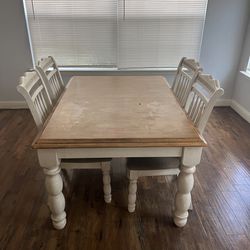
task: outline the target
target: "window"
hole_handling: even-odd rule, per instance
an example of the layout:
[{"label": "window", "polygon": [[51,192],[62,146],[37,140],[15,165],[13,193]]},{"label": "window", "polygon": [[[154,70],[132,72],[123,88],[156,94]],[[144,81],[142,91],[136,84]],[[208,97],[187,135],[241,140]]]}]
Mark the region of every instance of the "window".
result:
[{"label": "window", "polygon": [[185,56],[197,59],[199,59],[203,28],[205,19],[207,0],[87,0],[24,0],[26,15],[30,36],[32,50],[35,62],[42,57],[50,55],[54,56],[60,66],[79,67],[83,66],[129,68],[176,67],[181,57]]},{"label": "window", "polygon": [[27,18],[29,26],[33,54],[35,61],[41,58],[49,55],[54,56],[58,64],[62,66],[109,66],[116,65],[116,17],[117,13],[116,0],[39,0],[25,0]]},{"label": "window", "polygon": [[249,58],[247,67],[246,72],[250,74],[250,56]]}]

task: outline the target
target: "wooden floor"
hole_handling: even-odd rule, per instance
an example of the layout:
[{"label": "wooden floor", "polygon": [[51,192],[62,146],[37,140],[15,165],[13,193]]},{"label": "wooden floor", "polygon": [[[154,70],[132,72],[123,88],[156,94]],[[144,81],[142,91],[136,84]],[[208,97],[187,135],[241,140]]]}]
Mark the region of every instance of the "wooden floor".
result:
[{"label": "wooden floor", "polygon": [[103,200],[101,172],[97,170],[89,171],[68,171],[68,178],[65,183],[64,193],[66,197],[67,224],[65,230],[57,231],[52,228],[46,201],[46,196],[43,173],[39,166],[35,150],[30,149],[30,145],[36,134],[35,125],[28,111],[24,110],[16,111],[6,110],[0,111],[0,249],[88,249],[102,249],[124,250],[151,249],[156,250],[169,249],[250,249],[250,125],[229,108],[215,108],[205,133],[205,137],[210,146],[203,151],[202,160],[195,175],[195,186],[193,192],[193,203],[194,209],[190,214],[188,222],[185,228],[181,229],[173,225],[171,214],[175,185],[175,178],[164,177],[156,178],[143,178],[139,180],[137,206],[135,214],[128,214],[127,209],[127,183],[124,166],[125,159],[115,159],[113,163],[112,184],[113,201],[110,205],[106,205]]}]

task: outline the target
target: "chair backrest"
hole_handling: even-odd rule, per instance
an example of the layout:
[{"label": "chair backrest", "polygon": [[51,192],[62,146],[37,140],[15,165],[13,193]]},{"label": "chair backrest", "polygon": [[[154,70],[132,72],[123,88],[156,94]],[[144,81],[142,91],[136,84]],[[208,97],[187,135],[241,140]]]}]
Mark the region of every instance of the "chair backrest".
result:
[{"label": "chair backrest", "polygon": [[183,57],[180,62],[177,71],[172,87],[172,90],[180,104],[182,108],[185,106],[187,99],[191,89],[192,85],[195,81],[199,71],[203,71],[199,64],[198,62],[197,62],[193,59],[188,59],[184,57]]},{"label": "chair backrest", "polygon": [[36,66],[36,70],[39,75],[43,81],[48,91],[48,92],[53,104],[55,104],[58,99],[63,91],[65,87],[59,70],[55,61],[53,57],[50,56],[46,58],[42,58],[38,63],[38,66]]},{"label": "chair backrest", "polygon": [[203,133],[204,129],[206,125],[210,115],[219,97],[223,95],[224,91],[220,86],[219,80],[216,80],[210,75],[199,73],[196,80],[191,89],[185,108],[188,117],[194,124],[198,129],[200,133]]},{"label": "chair backrest", "polygon": [[31,72],[26,72],[20,79],[20,83],[17,87],[17,91],[22,94],[26,101],[33,117],[38,128],[40,130],[52,109],[52,103],[45,86],[36,71],[29,71]]}]

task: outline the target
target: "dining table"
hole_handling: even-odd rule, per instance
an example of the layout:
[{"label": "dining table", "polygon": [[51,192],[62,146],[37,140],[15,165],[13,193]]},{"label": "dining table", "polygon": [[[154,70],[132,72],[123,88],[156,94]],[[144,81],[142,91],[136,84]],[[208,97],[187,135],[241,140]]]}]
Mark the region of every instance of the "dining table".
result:
[{"label": "dining table", "polygon": [[191,193],[194,182],[193,175],[200,161],[203,147],[207,145],[204,139],[186,115],[185,111],[180,106],[164,76],[137,76],[73,76],[69,81],[59,101],[33,142],[32,147],[37,150],[39,162],[44,171],[45,177],[45,185],[47,190],[52,221],[55,228],[60,230],[66,226],[65,199],[62,192],[63,182],[60,173],[60,162],[65,159],[114,158],[143,157],[181,157],[180,173],[177,178],[177,188],[173,216],[174,223],[179,227],[183,227],[187,223],[188,211],[191,201]]}]

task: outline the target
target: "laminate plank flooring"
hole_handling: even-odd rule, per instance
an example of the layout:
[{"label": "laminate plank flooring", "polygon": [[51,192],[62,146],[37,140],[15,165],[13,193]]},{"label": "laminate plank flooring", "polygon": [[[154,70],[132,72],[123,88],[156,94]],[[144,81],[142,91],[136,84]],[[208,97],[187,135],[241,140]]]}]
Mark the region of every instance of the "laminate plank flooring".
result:
[{"label": "laminate plank flooring", "polygon": [[103,200],[101,170],[70,170],[63,175],[64,181],[64,192],[66,199],[67,225],[64,230],[58,231],[52,228],[49,211],[46,205],[46,196],[43,173],[39,165],[36,153],[30,146],[36,134],[36,127],[28,110],[0,110],[0,249],[97,249],[142,250],[157,249],[250,249],[250,125],[230,108],[215,108],[210,119],[204,134],[209,146],[203,150],[202,160],[197,169],[195,176],[195,185],[192,193],[194,210],[190,213],[187,225],[183,229],[175,227],[172,220],[172,211],[174,195],[176,188],[175,183],[176,177],[146,177],[139,179],[136,212],[130,215],[127,211],[127,181],[125,175],[125,159],[115,159],[112,163],[112,204],[105,204]]}]

